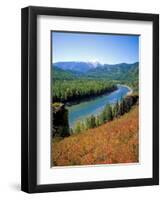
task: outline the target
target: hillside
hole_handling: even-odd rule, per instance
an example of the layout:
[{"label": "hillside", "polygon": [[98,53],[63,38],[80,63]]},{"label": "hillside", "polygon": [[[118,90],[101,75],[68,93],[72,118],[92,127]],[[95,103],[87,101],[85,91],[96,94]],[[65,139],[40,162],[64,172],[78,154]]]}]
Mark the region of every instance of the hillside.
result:
[{"label": "hillside", "polygon": [[[139,71],[138,68],[139,64],[138,62],[130,64],[125,63],[115,64],[113,65],[96,63],[86,62],[60,62],[53,64],[53,69],[55,72],[55,66],[56,68],[55,77],[61,79],[60,77],[62,77],[66,79],[67,75],[68,75],[68,79],[72,77],[72,78],[76,78],[93,79],[99,79],[118,80],[130,80],[128,81],[138,80],[138,75]],[[64,72],[66,76],[63,76]],[[60,72],[59,70],[60,68]]]},{"label": "hillside", "polygon": [[55,66],[53,66],[52,71],[52,76],[54,80],[70,80],[78,78],[72,73],[72,72],[61,69]]},{"label": "hillside", "polygon": [[102,66],[92,69],[87,72],[87,76],[96,78],[101,77],[106,78],[110,80],[137,80],[138,78],[138,63],[128,64],[124,63],[120,63],[122,64],[110,65],[106,64]]},{"label": "hillside", "polygon": [[134,106],[130,112],[125,114],[121,117],[110,122],[108,122],[96,128],[90,129],[83,133],[77,134],[61,140],[54,139],[52,142],[52,160],[54,166],[79,165],[102,164],[127,163],[139,162],[138,161],[138,106]]}]

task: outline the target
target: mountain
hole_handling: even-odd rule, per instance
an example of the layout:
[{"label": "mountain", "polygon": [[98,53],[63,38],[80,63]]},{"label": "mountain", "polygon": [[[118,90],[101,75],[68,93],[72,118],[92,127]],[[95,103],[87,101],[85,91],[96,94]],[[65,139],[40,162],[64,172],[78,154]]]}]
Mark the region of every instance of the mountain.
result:
[{"label": "mountain", "polygon": [[100,67],[96,67],[95,69],[91,69],[87,72],[87,76],[92,77],[96,77],[96,78],[100,76],[100,77],[107,78],[114,80],[119,80],[132,79],[138,79],[138,68],[139,64],[137,61],[136,63],[130,64],[125,63],[117,64],[113,65],[105,64],[104,65]]},{"label": "mountain", "polygon": [[70,80],[78,78],[77,77],[75,74],[70,71],[67,71],[59,68],[54,65],[53,64],[52,73],[52,77],[56,80]]},{"label": "mountain", "polygon": [[56,62],[55,65],[56,66],[59,68],[63,69],[64,70],[70,70],[72,71],[84,73],[90,70],[91,69],[93,69],[97,67],[101,66],[101,64],[97,62],[75,62],[71,61],[73,62]]},{"label": "mountain", "polygon": [[53,65],[53,69],[55,72],[55,77],[57,77],[60,79],[64,78],[67,79],[72,79],[80,77],[81,78],[100,79],[121,80],[138,80],[139,68],[138,69],[139,64],[138,62],[130,64],[125,63],[115,64],[109,65],[111,64],[101,64],[97,62],[58,62],[54,64]]}]

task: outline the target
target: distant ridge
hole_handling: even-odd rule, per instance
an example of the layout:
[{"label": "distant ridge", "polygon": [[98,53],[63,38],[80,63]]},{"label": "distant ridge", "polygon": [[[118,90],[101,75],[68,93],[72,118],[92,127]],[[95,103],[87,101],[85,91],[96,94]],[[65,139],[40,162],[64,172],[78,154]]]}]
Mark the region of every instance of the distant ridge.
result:
[{"label": "distant ridge", "polygon": [[101,64],[97,62],[79,62],[72,61],[68,62],[58,62],[54,63],[54,65],[64,70],[70,70],[80,72],[86,72],[91,69],[94,68],[99,67],[97,66],[101,66]]},{"label": "distant ridge", "polygon": [[[73,61],[69,62],[59,62],[53,63],[53,70],[60,74],[56,75],[58,76],[64,73],[64,77],[73,78],[77,78],[77,76],[82,76],[92,78],[105,78],[113,80],[124,80],[128,79],[133,80],[138,80],[139,68],[138,69],[139,63],[140,62],[130,63],[132,64],[127,63],[111,64],[102,64],[98,62],[78,62]],[[55,69],[56,66],[56,71]]]}]

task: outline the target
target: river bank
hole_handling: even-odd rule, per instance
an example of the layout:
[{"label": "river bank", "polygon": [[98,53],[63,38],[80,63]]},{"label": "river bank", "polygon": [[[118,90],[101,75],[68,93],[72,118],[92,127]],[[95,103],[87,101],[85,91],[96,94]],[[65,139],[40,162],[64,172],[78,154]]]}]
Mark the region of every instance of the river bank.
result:
[{"label": "river bank", "polygon": [[100,93],[92,95],[86,95],[81,98],[66,102],[62,102],[66,105],[64,106],[72,106],[83,102],[93,100],[100,96],[104,95],[109,94],[117,90],[118,89],[117,86],[116,84],[116,86],[110,89],[104,91]]},{"label": "river bank", "polygon": [[126,87],[130,90],[129,91],[126,95],[127,97],[127,95],[131,95],[133,93],[133,89],[127,85],[121,84],[117,84],[117,86],[121,86]]},{"label": "river bank", "polygon": [[92,115],[96,115],[100,113],[107,104],[114,104],[118,101],[119,101],[124,97],[132,93],[132,89],[130,87],[122,85],[117,85],[117,90],[113,91],[113,92],[102,95],[88,101],[82,102],[81,103],[65,107],[68,109],[69,116],[68,114],[69,122],[69,126],[72,127],[75,123],[76,122]]}]

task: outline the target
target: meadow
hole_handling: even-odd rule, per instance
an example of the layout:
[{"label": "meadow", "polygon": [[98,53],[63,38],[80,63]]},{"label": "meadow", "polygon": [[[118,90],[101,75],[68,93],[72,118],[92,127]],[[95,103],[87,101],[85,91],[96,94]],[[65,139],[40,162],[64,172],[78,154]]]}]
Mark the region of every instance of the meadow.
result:
[{"label": "meadow", "polygon": [[139,127],[138,117],[139,113],[138,110],[139,106],[135,104],[130,111],[131,112],[126,113],[122,116],[112,121],[106,123],[97,127],[70,136],[63,139],[59,138],[53,138],[52,143],[52,162],[54,166],[59,166],[82,165],[109,164],[124,163],[134,163],[138,162],[139,148],[139,137],[138,133]]}]

